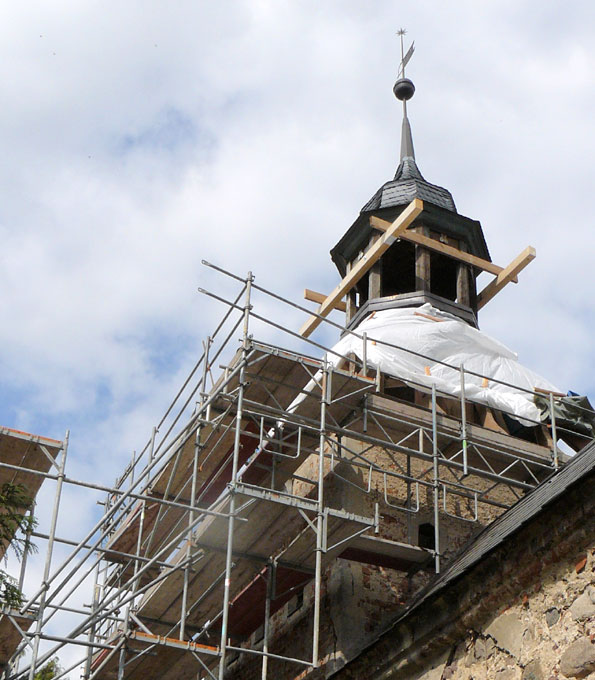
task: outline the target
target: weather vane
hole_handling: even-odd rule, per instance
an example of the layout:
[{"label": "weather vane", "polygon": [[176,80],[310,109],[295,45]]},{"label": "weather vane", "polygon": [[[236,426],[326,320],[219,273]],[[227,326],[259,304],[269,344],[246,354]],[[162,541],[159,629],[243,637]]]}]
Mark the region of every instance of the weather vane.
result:
[{"label": "weather vane", "polygon": [[398,73],[397,80],[393,88],[393,92],[398,99],[403,102],[403,108],[405,118],[406,116],[406,101],[412,97],[415,91],[415,87],[412,81],[405,77],[405,68],[412,56],[414,51],[414,43],[413,41],[406,53],[404,51],[404,36],[407,30],[400,28],[396,34],[400,37],[401,51],[401,60]]},{"label": "weather vane", "polygon": [[414,43],[413,41],[406,54],[404,52],[404,37],[407,33],[406,29],[401,28],[397,31],[397,35],[400,37],[401,55],[401,61],[399,69],[398,78],[405,78],[405,68],[412,56],[414,51]]}]

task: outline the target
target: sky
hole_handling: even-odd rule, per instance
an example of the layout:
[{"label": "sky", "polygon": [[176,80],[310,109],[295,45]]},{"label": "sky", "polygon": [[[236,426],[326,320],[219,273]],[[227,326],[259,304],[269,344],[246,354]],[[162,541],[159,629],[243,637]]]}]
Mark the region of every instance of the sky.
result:
[{"label": "sky", "polygon": [[[406,72],[418,88],[409,108],[418,165],[426,180],[450,189],[460,213],[481,221],[493,260],[503,267],[528,245],[536,247],[537,259],[480,313],[480,327],[517,351],[522,362],[565,390],[594,395],[592,334],[595,329],[592,188],[595,172],[595,6],[590,2],[541,0],[436,1],[290,0],[62,2],[4,3],[0,11],[0,194],[0,424],[60,439],[70,430],[69,475],[111,484],[136,448],[141,448],[201,350],[201,345],[224,309],[196,291],[200,286],[229,297],[236,285],[200,263],[205,259],[243,276],[251,269],[259,284],[300,303],[304,287],[329,293],[340,279],[328,253],[376,190],[393,176],[398,160],[401,108],[391,92],[399,64],[398,28],[405,27],[417,48]],[[95,497],[74,488],[65,496],[61,529],[79,536],[98,511]],[[261,310],[297,331],[305,315],[264,302]],[[262,324],[253,330],[259,339],[284,345],[294,342]],[[313,339],[333,343],[334,331],[320,329]],[[44,486],[39,505],[49,501]]]}]

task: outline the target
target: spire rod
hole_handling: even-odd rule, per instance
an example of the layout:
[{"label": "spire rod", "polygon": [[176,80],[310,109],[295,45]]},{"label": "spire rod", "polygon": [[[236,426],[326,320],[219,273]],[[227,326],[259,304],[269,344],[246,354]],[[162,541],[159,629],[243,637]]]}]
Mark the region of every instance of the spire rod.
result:
[{"label": "spire rod", "polygon": [[400,158],[401,162],[406,158],[415,158],[411,129],[407,115],[407,102],[413,95],[415,91],[415,87],[412,81],[405,77],[405,68],[412,56],[414,51],[414,41],[405,54],[404,49],[404,36],[407,31],[401,27],[397,33],[400,37],[401,59],[397,80],[393,88],[394,95],[403,103],[403,116],[401,140],[401,149]]}]

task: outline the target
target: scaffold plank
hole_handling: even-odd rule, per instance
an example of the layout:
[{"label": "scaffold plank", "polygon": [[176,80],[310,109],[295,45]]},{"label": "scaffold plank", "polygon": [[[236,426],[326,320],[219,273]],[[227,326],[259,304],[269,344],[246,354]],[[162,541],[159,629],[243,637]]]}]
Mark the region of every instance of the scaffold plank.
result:
[{"label": "scaffold plank", "polygon": [[[552,452],[548,447],[518,438],[471,423],[467,423],[467,438],[481,451],[481,455],[470,446],[469,461],[476,469],[478,474],[495,475],[508,468],[515,459],[519,463],[505,473],[514,480],[525,481],[533,474],[544,479],[552,470]],[[387,440],[387,434],[394,441],[398,441],[419,426],[431,431],[432,423],[432,415],[431,410],[391,399],[380,395],[371,395],[368,400],[369,416],[365,425],[365,434]],[[450,443],[460,441],[461,423],[457,418],[440,413],[437,416],[439,448],[444,451]],[[363,432],[364,423],[353,423],[353,429]],[[413,446],[410,455],[418,455]]]},{"label": "scaffold plank", "polygon": [[32,615],[21,615],[18,610],[14,610],[9,608],[2,608],[0,611],[0,671],[4,670],[7,664],[22,640],[21,634],[11,620],[12,617],[16,623],[23,632],[27,632],[36,618]]},{"label": "scaffold plank", "polygon": [[421,567],[429,564],[433,570],[433,552],[420,547],[384,539],[373,536],[362,535],[355,538],[340,556],[343,559],[405,571]]},{"label": "scaffold plank", "polygon": [[[173,448],[176,452],[151,481],[146,491],[149,503],[146,507],[143,528],[143,556],[150,557],[156,554],[184,514],[183,510],[158,505],[157,499],[161,498],[189,502],[193,462],[195,453],[194,428],[188,433],[184,432],[181,436],[179,445]],[[207,506],[218,497],[229,479],[235,432],[235,411],[232,394],[239,384],[232,381],[227,390],[211,409],[216,424],[204,423],[202,427],[197,480],[198,502],[202,507]],[[281,410],[289,405],[311,378],[311,374],[290,355],[270,353],[254,349],[248,356],[250,382],[245,387],[245,400]],[[137,543],[142,502],[138,502],[108,542],[106,556],[113,561],[122,561],[115,552],[133,553]],[[244,463],[254,452],[258,443],[258,429],[252,420],[245,419],[242,424],[240,464]],[[232,406],[227,415],[217,416],[226,413],[229,402]],[[148,547],[145,540],[151,535],[151,543]]]},{"label": "scaffold plank", "polygon": [[[219,649],[213,646],[137,630],[130,630],[127,636],[125,663],[125,675],[126,679],[139,678],[146,680],[161,680],[166,674],[168,669],[175,665],[182,657],[185,661],[187,677],[195,678],[199,665],[192,655],[196,654],[204,657],[205,661],[212,657],[219,658]],[[97,677],[101,680],[115,680],[118,676],[119,654],[114,654],[100,671]],[[108,656],[110,650],[103,650],[95,656],[92,665],[92,670],[96,670]],[[119,631],[110,641],[114,646],[122,639],[122,635]],[[186,676],[182,673],[180,680]]]},{"label": "scaffold plank", "polygon": [[[34,499],[44,480],[44,476],[35,472],[47,473],[52,466],[52,460],[56,459],[63,448],[63,442],[8,428],[0,428],[0,487],[7,483],[23,486],[30,498]],[[7,548],[7,543],[0,543],[0,560],[4,555]]]},{"label": "scaffold plank", "polygon": [[63,443],[57,440],[46,438],[40,436],[6,428],[0,428],[0,463],[4,463],[22,468],[17,470],[0,465],[0,485],[9,482],[15,484],[21,484],[26,487],[30,495],[34,497],[45,478],[28,470],[47,473],[52,465],[51,460],[56,458],[63,447]]}]

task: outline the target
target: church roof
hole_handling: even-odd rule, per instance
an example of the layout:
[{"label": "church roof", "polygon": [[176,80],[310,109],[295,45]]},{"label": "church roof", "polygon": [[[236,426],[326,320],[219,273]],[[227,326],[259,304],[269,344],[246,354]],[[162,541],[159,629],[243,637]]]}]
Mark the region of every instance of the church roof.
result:
[{"label": "church roof", "polygon": [[393,180],[384,184],[374,195],[362,209],[362,213],[409,204],[415,197],[456,213],[456,208],[451,193],[446,189],[430,183],[426,181],[419,170],[416,162],[411,128],[407,114],[406,101],[403,101],[403,120],[402,124],[400,162]]},{"label": "church roof", "polygon": [[415,197],[424,201],[456,213],[456,207],[451,193],[445,188],[429,183],[423,178],[413,157],[406,157],[400,162],[393,180],[385,183],[363,207],[361,211],[363,213],[409,204]]}]

